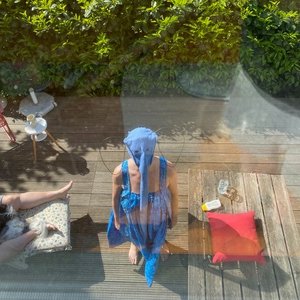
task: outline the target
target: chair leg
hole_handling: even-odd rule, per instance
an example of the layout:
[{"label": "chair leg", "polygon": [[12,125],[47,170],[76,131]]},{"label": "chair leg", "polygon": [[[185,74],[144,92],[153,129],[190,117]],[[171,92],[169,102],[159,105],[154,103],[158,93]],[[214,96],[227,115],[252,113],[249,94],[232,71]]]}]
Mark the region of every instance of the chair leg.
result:
[{"label": "chair leg", "polygon": [[34,135],[32,135],[33,148],[34,162],[35,164],[37,160],[36,142],[36,139],[35,141],[36,136]]},{"label": "chair leg", "polygon": [[48,130],[45,130],[51,141],[54,143],[61,149],[65,152],[67,151],[63,148],[63,147],[59,145],[57,141]]},{"label": "chair leg", "polygon": [[8,126],[9,125],[4,125],[3,127],[6,133],[10,139],[11,141],[16,142],[16,139],[14,134],[13,134],[11,130]]}]

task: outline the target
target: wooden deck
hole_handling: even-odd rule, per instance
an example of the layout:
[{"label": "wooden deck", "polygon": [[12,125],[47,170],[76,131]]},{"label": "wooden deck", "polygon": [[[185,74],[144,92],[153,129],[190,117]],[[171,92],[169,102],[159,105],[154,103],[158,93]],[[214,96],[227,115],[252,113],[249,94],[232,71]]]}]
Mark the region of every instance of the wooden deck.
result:
[{"label": "wooden deck", "polygon": [[[207,298],[218,299],[299,299],[300,289],[300,236],[298,235],[294,218],[284,180],[283,175],[275,175],[207,170],[194,170],[189,171],[189,242],[188,291],[189,299],[203,299]],[[250,240],[245,239],[248,233],[244,233],[241,238],[236,232],[239,228],[226,227],[227,223],[218,223],[218,227],[222,226],[222,235],[218,238],[225,242],[224,247],[218,249],[229,255],[239,255],[241,261],[227,262],[213,264],[210,259],[213,255],[212,246],[213,233],[209,229],[208,220],[206,214],[202,212],[201,207],[202,203],[219,196],[223,206],[217,210],[221,213],[244,213],[251,210],[255,212],[256,225],[261,247],[264,249],[263,254],[266,260],[264,264],[251,261],[243,261],[247,251],[246,246],[237,251],[237,245],[241,246]],[[232,187],[238,191],[239,200],[235,201],[219,195],[217,191],[218,184],[220,179],[227,179]],[[228,240],[230,244],[235,243],[236,247],[229,249]]]},{"label": "wooden deck", "polygon": [[[143,299],[186,299],[188,295],[188,266],[187,261],[188,239],[188,169],[199,168],[284,175],[298,229],[300,228],[300,130],[298,135],[290,132],[290,120],[278,119],[275,127],[269,124],[254,124],[249,130],[243,125],[230,123],[233,108],[230,103],[190,98],[140,98],[134,99],[112,98],[98,98],[56,97],[58,107],[46,115],[49,130],[58,140],[67,152],[63,152],[47,140],[37,144],[37,152],[38,160],[35,166],[32,161],[32,144],[24,132],[24,118],[13,113],[13,109],[8,107],[5,114],[12,130],[16,135],[19,146],[14,146],[9,143],[5,134],[0,130],[0,153],[1,157],[0,174],[0,193],[34,190],[47,190],[59,187],[71,179],[75,181],[71,194],[72,242],[73,251],[36,256],[29,260],[30,267],[26,272],[0,268],[0,299],[115,299],[120,296],[124,299],[138,298]],[[129,265],[127,257],[128,245],[109,250],[106,239],[106,225],[111,203],[111,171],[126,156],[122,142],[125,132],[138,125],[149,126],[159,131],[160,138],[156,153],[165,155],[168,159],[176,163],[179,181],[180,209],[178,226],[169,232],[168,239],[174,252],[167,262],[161,262],[159,270],[152,288],[147,288],[143,274],[142,262],[137,266]]]}]

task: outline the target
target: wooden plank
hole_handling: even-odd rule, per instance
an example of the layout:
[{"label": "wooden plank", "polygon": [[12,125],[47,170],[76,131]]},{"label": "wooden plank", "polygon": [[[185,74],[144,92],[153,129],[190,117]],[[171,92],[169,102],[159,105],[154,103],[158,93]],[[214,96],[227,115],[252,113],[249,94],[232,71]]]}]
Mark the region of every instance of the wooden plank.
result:
[{"label": "wooden plank", "polygon": [[[95,194],[103,193],[104,194],[111,194],[112,188],[112,184],[110,183],[102,182],[95,180],[95,182],[93,186],[92,193]],[[178,187],[178,193],[179,197],[183,196],[187,194],[187,185],[185,184],[180,184],[179,182]]]},{"label": "wooden plank", "polygon": [[[99,242],[95,243],[95,237],[90,237],[85,234],[78,233],[74,234],[74,238],[76,238],[72,245],[74,244],[74,250],[78,250],[84,253],[105,253],[109,254],[121,253],[128,255],[129,248],[131,243],[125,243],[117,247],[113,248],[109,248],[105,231],[106,227],[101,226],[102,231],[97,234]],[[173,255],[176,254],[186,255],[188,251],[187,246],[188,242],[187,235],[184,236],[180,235],[168,235],[167,238],[168,244],[170,247],[171,253],[170,258],[172,259]]]},{"label": "wooden plank", "polygon": [[288,185],[287,188],[288,192],[291,197],[296,198],[300,197],[300,185]]},{"label": "wooden plank", "polygon": [[[95,193],[91,194],[91,206],[99,206],[97,207],[106,206],[111,206],[111,193],[103,193],[99,192],[101,193]],[[179,201],[179,208],[186,209],[187,209],[187,195],[181,195]],[[83,195],[82,198],[83,199],[84,199]]]},{"label": "wooden plank", "polygon": [[[71,204],[71,207],[74,206],[74,214],[78,209],[78,214],[79,212],[82,216],[83,212],[80,211],[80,207],[82,207],[85,209],[85,213],[89,213],[89,214],[92,218],[94,222],[99,223],[107,222],[111,210],[111,206],[100,206],[102,205],[96,206],[88,206],[84,204],[85,199],[86,198],[82,198],[82,202],[83,204]],[[178,220],[178,222],[188,222],[187,209],[179,209]],[[177,232],[177,226],[170,231],[173,232]],[[72,213],[71,217],[75,219],[75,217]],[[182,233],[183,234],[187,234],[187,231]],[[87,207],[87,210],[84,208]]]},{"label": "wooden plank", "polygon": [[[128,122],[123,123],[122,120],[111,119],[107,111],[94,110],[92,114],[87,115],[83,117],[78,116],[78,118],[68,118],[69,112],[65,112],[56,117],[52,116],[51,118],[46,117],[49,130],[55,134],[59,132],[62,133],[62,128],[66,129],[65,133],[86,132],[95,133],[103,131],[106,132],[121,132],[124,136],[126,133],[123,126],[128,127]],[[233,129],[227,128],[224,123],[224,120],[218,120],[217,125],[213,114],[211,117],[207,116],[205,117],[197,124],[199,133],[201,129],[201,132],[208,137],[212,136],[212,139],[216,139],[218,135],[223,134],[223,137],[241,136],[243,134],[242,130],[237,128]],[[277,131],[272,131],[272,126],[257,126],[256,128],[258,133],[252,132],[246,133],[253,136],[264,138],[272,135],[281,137],[282,144],[289,143],[284,136],[288,137],[287,131],[290,129],[283,125],[277,124]],[[162,121],[159,116],[154,116],[148,115],[147,121],[144,123],[146,126],[155,130],[160,129],[168,117],[166,114]],[[8,119],[10,129],[19,136],[24,131],[25,121],[21,119],[14,119],[15,123]],[[174,119],[171,126],[174,127],[180,128],[180,121],[176,124]],[[186,137],[184,129],[182,132],[178,131],[178,136]],[[176,118],[176,114],[170,114],[169,118]],[[299,141],[296,137],[290,138],[295,142]],[[276,144],[275,139],[269,139],[272,141]],[[101,119],[101,123],[99,123],[99,119]],[[183,128],[187,125],[183,124]]]},{"label": "wooden plank", "polygon": [[[295,136],[292,137],[284,133],[279,134],[275,133],[252,133],[246,134],[238,131],[234,133],[234,130],[228,130],[228,133],[222,131],[218,132],[218,128],[212,129],[214,130],[201,131],[202,126],[197,129],[192,134],[186,134],[185,130],[172,135],[167,136],[161,135],[161,140],[167,141],[178,140],[187,140],[192,143],[227,144],[233,144],[265,145],[269,144],[280,147],[280,145],[300,145],[300,138]],[[118,139],[121,144],[125,134],[121,126],[115,126],[107,125],[109,126],[104,126],[100,129],[94,132],[85,131],[77,134],[75,129],[71,132],[65,132],[62,125],[60,130],[58,126],[56,131],[51,130],[49,125],[49,130],[54,134],[57,139],[66,139],[70,142],[78,142],[75,137],[81,137],[82,142],[94,141],[98,140],[100,142],[108,138]],[[16,133],[17,141],[21,141],[29,138],[23,130]],[[0,132],[0,141],[7,141],[6,133]],[[161,126],[156,124],[154,127],[149,127],[154,129]],[[95,121],[96,123],[99,119],[98,115]]]},{"label": "wooden plank", "polygon": [[[259,299],[261,291],[260,290],[260,285],[257,270],[257,262],[238,262],[238,270],[236,270],[236,277],[239,278],[239,283],[241,288],[242,294],[243,299]],[[242,213],[248,211],[248,207],[247,203],[248,201],[245,190],[245,185],[249,186],[248,183],[244,181],[244,177],[242,173],[230,172],[229,175],[229,182],[232,186],[236,188],[238,192],[239,200],[237,201],[232,201],[232,208],[234,213]]]},{"label": "wooden plank", "polygon": [[[96,162],[89,163],[81,165],[81,162],[67,162],[69,163],[59,161],[53,162],[44,162],[40,161],[34,166],[32,161],[14,163],[16,162],[12,161],[10,162],[0,162],[1,167],[0,178],[12,187],[7,190],[3,191],[4,186],[2,186],[2,192],[9,192],[15,190],[24,191],[24,183],[28,181],[32,182],[32,189],[35,189],[34,185],[39,182],[44,182],[42,181],[50,182],[49,187],[50,189],[52,182],[57,182],[57,185],[63,184],[63,182],[68,182],[69,180],[91,182],[93,181],[94,171],[96,168]],[[1,184],[0,189],[1,191]]]},{"label": "wooden plank", "polygon": [[[101,275],[101,268],[99,271],[95,266],[88,265],[84,267],[90,270],[94,267],[95,271],[87,274],[83,272],[82,276],[85,276],[86,280],[78,280],[70,281],[68,277],[63,280],[61,276],[60,277],[51,270],[49,270],[49,276],[44,276],[43,272],[38,279],[37,274],[27,276],[29,280],[23,280],[20,277],[10,281],[18,282],[19,287],[18,292],[21,297],[16,299],[23,299],[21,292],[31,294],[32,299],[51,299],[54,294],[60,292],[63,300],[70,293],[74,293],[75,299],[90,299],[90,293],[96,293],[101,297],[96,299],[107,299],[106,295],[112,295],[116,298],[108,298],[115,299],[124,295],[126,299],[131,299],[135,296],[144,299],[143,294],[150,294],[154,297],[166,299],[179,299],[186,294],[185,284],[183,274],[176,272],[176,268],[168,268],[166,271],[175,271],[177,278],[183,282],[170,282],[164,281],[168,275],[166,272],[155,281],[150,292],[143,279],[143,275],[131,269],[128,273],[128,268],[119,267],[119,274],[117,272],[117,266],[115,266],[111,273],[116,278],[114,281],[108,280],[103,281],[103,275]],[[15,295],[16,290],[9,280],[4,280],[1,285],[1,292],[6,292],[6,296],[11,294]],[[133,281],[118,279],[120,274],[135,274],[135,277],[129,278]],[[70,265],[69,271],[72,273],[80,273],[76,269],[76,263],[72,269]],[[40,298],[46,291],[50,294],[45,298]],[[84,298],[77,298],[75,293],[79,293],[80,297],[85,294]],[[111,288],[117,285],[118,289]],[[181,266],[180,270],[184,270]],[[10,299],[6,297],[2,299]],[[133,280],[138,279],[137,282]],[[95,254],[94,261],[95,263]]]},{"label": "wooden plank", "polygon": [[[72,179],[75,182],[90,182],[94,181],[95,174],[92,169],[95,168],[95,164],[89,165],[92,167],[88,172],[87,174],[80,174],[79,171],[71,174],[64,168],[61,165],[60,168],[56,168],[53,166],[46,170],[43,170],[39,168],[35,168],[24,170],[13,169],[9,168],[9,170],[4,170],[0,176],[0,180],[4,179],[8,182],[15,185],[21,184],[25,181],[30,181],[33,179],[37,180],[34,182],[39,182],[47,178],[51,181],[62,182],[67,182]],[[74,170],[72,166],[67,167]]]},{"label": "wooden plank", "polygon": [[267,263],[263,266],[257,265],[257,270],[259,286],[262,299],[278,299],[278,295],[274,270],[273,266],[273,262],[270,258],[272,253],[271,251],[268,232],[263,210],[259,187],[257,179],[256,174],[243,174],[244,179],[245,197],[246,203],[249,210],[254,210],[256,218],[261,222],[263,230],[263,234],[265,241],[265,248],[264,252],[267,259]]},{"label": "wooden plank", "polygon": [[[288,151],[289,154],[300,154],[300,145],[285,145],[281,144],[279,145],[265,144],[259,145],[234,143],[230,144],[222,144],[190,143],[189,141],[181,140],[183,141],[165,142],[159,142],[157,147],[159,152],[166,153],[180,153],[181,151],[186,154],[207,153],[233,154],[245,154],[249,153],[254,154],[284,154]],[[115,149],[111,149],[112,152]]]},{"label": "wooden plank", "polygon": [[206,259],[205,255],[206,251],[205,231],[203,219],[203,214],[201,208],[203,194],[203,190],[201,190],[202,180],[201,172],[197,170],[189,170],[189,196],[188,194],[189,204],[188,215],[189,213],[188,246],[189,251],[188,260],[188,299],[205,299],[206,292],[205,277],[206,270],[205,269]]},{"label": "wooden plank", "polygon": [[290,202],[294,211],[299,211],[300,209],[300,197],[290,197]]},{"label": "wooden plank", "polygon": [[296,295],[300,296],[300,240],[293,212],[289,202],[289,196],[285,184],[283,176],[271,176],[273,186],[275,195],[275,198],[279,215],[284,237],[285,245],[286,243],[287,253],[285,253],[289,260],[290,266],[292,270],[292,279],[294,282],[296,291]]},{"label": "wooden plank", "polygon": [[[244,276],[241,276],[241,271],[238,263],[232,262],[234,263],[224,263],[220,264],[222,271],[223,282],[224,298],[227,299],[241,299],[242,297],[241,291],[242,285],[242,279],[244,279]],[[215,185],[215,189],[217,189],[219,181],[222,179],[224,180],[228,180],[231,186],[238,188],[236,180],[230,176],[229,172],[225,171],[214,171],[216,180]],[[228,198],[218,195],[222,203],[223,209],[225,212],[232,213],[234,212],[233,208],[232,203]]]},{"label": "wooden plank", "polygon": [[284,180],[285,180],[287,186],[295,186],[300,185],[300,174],[296,174],[290,175],[288,174],[284,176]]},{"label": "wooden plank", "polygon": [[300,224],[300,211],[298,210],[294,210],[296,211],[293,211],[296,221],[297,224]]},{"label": "wooden plank", "polygon": [[[258,174],[257,178],[259,185],[261,198],[265,219],[269,241],[271,257],[272,262],[279,294],[281,299],[297,299],[297,294],[293,280],[293,274],[288,257],[287,256],[288,251],[286,247],[284,234],[281,224],[273,188],[270,175]],[[279,200],[282,201],[290,201],[286,198]]]},{"label": "wooden plank", "polygon": [[[217,162],[228,163],[234,163],[238,161],[242,161],[244,163],[281,163],[285,162],[288,163],[300,162],[300,154],[256,154],[246,153],[239,154],[207,153],[203,153],[200,155],[197,153],[181,153],[179,152],[175,154],[173,153],[164,154],[169,158],[167,159],[173,162],[179,161],[182,163],[203,163],[201,162],[209,163],[209,162],[213,163]],[[106,152],[102,152],[102,157],[105,162],[112,161],[122,161],[124,158],[124,154],[121,152],[112,152],[114,153]],[[125,158],[129,157],[126,153]]]},{"label": "wooden plank", "polygon": [[[16,185],[12,184],[11,186],[10,182],[2,182],[1,185],[0,192],[4,191],[6,193],[24,192],[27,191],[44,191],[57,189],[63,186],[69,182],[70,181],[63,182],[51,181],[47,182],[43,181],[24,181],[26,182],[22,182],[18,185],[18,189],[17,190]],[[86,194],[91,192],[92,190],[93,182],[76,182],[70,191],[70,194],[75,193],[79,193]]]},{"label": "wooden plank", "polygon": [[[206,295],[207,299],[222,299],[224,291],[223,290],[223,273],[221,267],[217,265],[207,265],[206,269],[205,277],[205,282],[207,294]],[[202,184],[203,192],[203,199],[215,199],[217,195],[216,192],[216,185],[217,183],[214,175],[214,171],[205,170],[202,172],[203,176]],[[204,220],[207,221],[206,217],[204,215]],[[214,287],[213,289],[210,287]]]},{"label": "wooden plank", "polygon": [[[77,159],[80,159],[86,162],[91,161],[97,161],[99,156],[99,151],[91,151],[78,154],[70,153],[65,153],[55,145],[48,142],[48,141],[44,141],[37,144],[37,159],[44,161],[54,161],[58,160],[70,162]],[[16,151],[12,151],[10,152],[6,152],[2,157],[2,159],[9,160],[13,160],[14,162],[21,161],[25,161],[27,160],[32,161],[32,155],[24,156],[24,152]]]},{"label": "wooden plank", "polygon": [[[291,175],[296,174],[300,174],[300,163],[287,164],[287,163],[281,164],[283,163],[246,163],[242,161],[238,162],[229,163],[217,162],[212,163],[212,162],[195,163],[189,162],[184,163],[179,160],[175,165],[178,172],[183,173],[187,173],[189,169],[199,169],[226,170],[247,173],[256,173],[279,174],[289,174]],[[98,164],[96,171],[108,171],[107,168],[108,167],[111,173],[120,162],[119,160],[114,162],[106,162],[106,167],[102,164]]]},{"label": "wooden plank", "polygon": [[227,170],[246,173],[256,173],[279,174],[300,174],[300,164],[296,163],[292,164],[273,163],[267,164],[269,163],[246,163],[242,162],[228,163],[223,163],[219,162],[211,163],[203,162],[205,163],[182,163],[179,161],[176,165],[177,170],[181,172],[186,172],[190,169],[212,169]]},{"label": "wooden plank", "polygon": [[[183,140],[177,140],[165,142],[166,141],[159,141],[156,148],[157,153],[165,155],[171,153],[182,153],[186,154],[191,153],[195,154],[206,153],[235,154],[245,154],[249,153],[254,154],[286,154],[287,151],[290,154],[300,154],[300,144],[263,144],[259,145],[255,144],[227,143],[222,144],[210,143],[206,143],[199,141],[197,143],[182,139]],[[100,148],[102,152],[119,152],[126,153],[126,150],[123,144],[123,140],[119,137],[114,140],[112,136],[108,141],[100,141],[90,140],[83,144],[79,141],[75,141],[70,145],[68,141],[62,140],[60,143],[62,147],[68,151],[72,151],[76,153],[81,153],[85,151],[93,151]],[[13,147],[6,138],[1,144],[0,151],[7,151]],[[5,138],[4,133],[3,136]]]}]

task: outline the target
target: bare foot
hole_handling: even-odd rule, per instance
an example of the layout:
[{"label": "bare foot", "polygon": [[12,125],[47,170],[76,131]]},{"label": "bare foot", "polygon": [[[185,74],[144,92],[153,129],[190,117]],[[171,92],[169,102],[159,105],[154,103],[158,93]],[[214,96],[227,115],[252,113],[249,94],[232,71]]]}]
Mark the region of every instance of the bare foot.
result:
[{"label": "bare foot", "polygon": [[72,188],[73,182],[74,181],[70,181],[69,183],[62,188],[58,190],[59,199],[60,198],[68,198],[68,191]]},{"label": "bare foot", "polygon": [[132,243],[131,243],[129,251],[129,261],[132,263],[130,264],[136,265],[138,260],[138,248]]},{"label": "bare foot", "polygon": [[161,259],[162,261],[166,261],[167,260],[169,255],[171,254],[168,246],[166,242],[161,248],[160,253]]},{"label": "bare foot", "polygon": [[54,225],[50,223],[46,223],[46,228],[47,226],[48,231],[55,231],[59,229]]}]

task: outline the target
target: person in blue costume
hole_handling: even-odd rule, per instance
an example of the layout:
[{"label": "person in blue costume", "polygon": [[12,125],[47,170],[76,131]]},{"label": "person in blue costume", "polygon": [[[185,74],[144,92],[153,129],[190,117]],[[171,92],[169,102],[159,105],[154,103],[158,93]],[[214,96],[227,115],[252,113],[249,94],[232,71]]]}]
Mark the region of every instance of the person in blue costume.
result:
[{"label": "person in blue costume", "polygon": [[114,247],[128,241],[130,242],[129,259],[132,264],[137,264],[138,254],[140,251],[145,260],[145,275],[148,286],[151,286],[159,263],[160,253],[168,252],[165,243],[168,228],[172,228],[177,224],[178,208],[177,176],[174,165],[163,157],[154,156],[155,147],[157,140],[157,135],[150,128],[139,127],[129,132],[124,141],[131,159],[124,161],[114,169],[112,179],[113,183],[112,192],[112,210],[108,225],[107,236],[110,247]]}]

